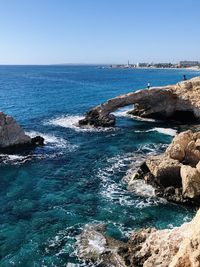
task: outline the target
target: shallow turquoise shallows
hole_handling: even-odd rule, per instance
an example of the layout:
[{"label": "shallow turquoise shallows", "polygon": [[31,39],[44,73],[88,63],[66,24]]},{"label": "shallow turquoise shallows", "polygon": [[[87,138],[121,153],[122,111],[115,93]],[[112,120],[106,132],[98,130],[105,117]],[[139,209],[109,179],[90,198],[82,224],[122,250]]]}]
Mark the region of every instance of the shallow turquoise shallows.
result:
[{"label": "shallow turquoise shallows", "polygon": [[176,129],[169,125],[156,122],[137,121],[125,116],[124,109],[115,112],[117,119],[117,124],[115,128],[102,130],[88,129],[81,129],[76,126],[79,119],[92,107],[114,96],[146,87],[148,82],[153,86],[172,84],[181,80],[184,73],[189,78],[199,75],[196,71],[173,70],[117,69],[99,68],[95,66],[0,66],[0,110],[15,117],[18,121],[31,136],[39,134],[44,136],[46,145],[31,152],[31,160],[24,155],[10,155],[9,159],[0,165],[0,267],[11,266],[31,267],[48,266],[65,266],[69,263],[73,263],[77,266],[87,266],[77,260],[74,244],[77,236],[87,223],[107,223],[107,234],[119,239],[125,240],[132,229],[154,226],[160,228],[177,226],[191,219],[193,211],[183,207],[167,203],[163,200],[151,196],[145,197],[139,197],[127,191],[126,186],[122,181],[131,163],[134,164],[144,156],[153,153],[163,151],[167,144],[171,141]]}]

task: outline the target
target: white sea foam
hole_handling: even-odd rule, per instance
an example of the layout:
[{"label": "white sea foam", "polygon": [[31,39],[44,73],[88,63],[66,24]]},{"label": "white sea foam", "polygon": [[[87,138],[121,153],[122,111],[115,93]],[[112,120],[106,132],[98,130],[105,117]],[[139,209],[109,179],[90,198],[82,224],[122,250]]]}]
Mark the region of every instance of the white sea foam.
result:
[{"label": "white sea foam", "polygon": [[10,158],[9,159],[14,161],[15,160],[22,160],[26,157],[18,155],[17,155],[6,155]]},{"label": "white sea foam", "polygon": [[88,244],[91,248],[90,248],[93,252],[102,253],[105,251],[105,244],[102,244],[102,239],[98,234],[97,236],[96,234],[95,239],[90,238]]},{"label": "white sea foam", "polygon": [[60,151],[49,152],[45,153],[45,150],[34,153],[34,151],[32,151],[32,153],[28,155],[8,154],[0,154],[1,162],[5,163],[6,164],[20,164],[24,163],[29,160],[36,158],[39,159],[52,158],[52,159],[57,157],[63,154],[63,153],[62,149],[66,149],[64,151],[72,152],[77,149],[77,145],[73,145],[63,138],[57,137],[54,135],[39,132],[35,131],[30,131],[25,133],[31,137],[34,137],[38,135],[43,137],[44,139],[45,147],[43,148],[47,147],[55,150],[55,148],[59,149]]},{"label": "white sea foam", "polygon": [[146,184],[144,180],[140,180],[141,179],[137,180],[133,180],[129,182],[129,190],[135,194],[136,195],[140,196],[144,196],[155,197],[155,188],[148,184]]},{"label": "white sea foam", "polygon": [[130,117],[138,121],[151,122],[155,122],[158,120],[148,118],[144,118],[137,116],[131,115],[131,114],[128,116],[132,116]]},{"label": "white sea foam", "polygon": [[66,140],[60,137],[57,137],[54,135],[43,133],[42,133],[35,131],[30,131],[25,133],[31,137],[34,137],[38,135],[42,136],[44,138],[44,142],[47,146],[52,147],[62,148],[66,148],[70,151],[74,151],[77,147],[78,146],[70,144],[67,140]]},{"label": "white sea foam", "polygon": [[133,106],[131,109],[130,106],[129,106],[119,109],[111,114],[115,115],[117,117],[124,117],[131,118],[138,121],[154,122],[156,121],[155,119],[145,118],[140,118],[142,117],[132,115],[128,113],[128,112],[133,110]]},{"label": "white sea foam", "polygon": [[116,116],[117,117],[131,117],[133,116],[129,114],[126,112],[133,110],[133,106],[131,109],[130,106],[125,107],[121,108],[114,112],[112,114]]},{"label": "white sea foam", "polygon": [[[110,166],[103,169],[99,169],[97,175],[101,181],[101,193],[103,197],[112,202],[120,204],[122,206],[133,206],[140,209],[146,207],[154,205],[158,205],[159,203],[163,203],[163,199],[155,197],[154,190],[151,186],[144,185],[144,183],[138,184],[138,187],[136,193],[141,196],[145,196],[145,198],[138,198],[132,197],[136,194],[126,191],[128,190],[123,186],[122,182],[115,181],[113,178],[115,174],[125,170],[124,167],[129,165],[133,160],[136,155],[133,153],[126,153],[128,154],[119,155],[115,157],[108,159],[107,162],[110,163]],[[136,153],[138,157],[140,155]]]},{"label": "white sea foam", "polygon": [[[148,144],[140,145],[137,151],[137,153],[142,154],[140,153],[147,155],[153,155],[165,150],[167,146],[167,144],[161,144],[163,143],[155,144],[151,143],[153,144]],[[139,154],[138,156],[140,156]]]},{"label": "white sea foam", "polygon": [[138,133],[147,132],[155,132],[155,131],[160,133],[163,134],[167,135],[174,136],[177,134],[177,130],[170,128],[164,128],[157,127],[144,131],[137,130],[134,132]]},{"label": "white sea foam", "polygon": [[177,130],[170,128],[162,128],[156,127],[148,131],[156,131],[163,134],[167,135],[174,136],[177,134]]},{"label": "white sea foam", "polygon": [[105,128],[101,127],[96,128],[87,126],[81,127],[78,124],[79,120],[83,119],[84,118],[83,116],[75,115],[63,115],[63,116],[52,119],[44,123],[46,125],[52,125],[67,128],[75,130],[77,132],[93,132],[110,131],[116,129],[112,127]]},{"label": "white sea foam", "polygon": [[0,154],[0,155],[1,160],[4,164],[11,163],[15,165],[15,164],[24,163],[29,160],[30,160],[30,156],[25,156],[14,154]]}]

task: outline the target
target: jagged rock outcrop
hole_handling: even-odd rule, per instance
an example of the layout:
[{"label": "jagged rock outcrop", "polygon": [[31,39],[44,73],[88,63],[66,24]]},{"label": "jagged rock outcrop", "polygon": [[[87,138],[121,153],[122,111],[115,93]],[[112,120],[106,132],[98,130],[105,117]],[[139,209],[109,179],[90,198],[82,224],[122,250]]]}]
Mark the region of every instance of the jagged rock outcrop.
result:
[{"label": "jagged rock outcrop", "polygon": [[115,125],[115,116],[111,113],[117,109],[125,106],[134,104],[135,108],[130,114],[146,118],[150,118],[164,120],[170,120],[181,121],[191,123],[195,121],[200,121],[200,77],[197,77],[190,80],[181,82],[175,85],[171,85],[162,87],[158,87],[152,88],[148,90],[140,90],[113,98],[102,104],[92,109],[87,113],[85,118],[79,121],[80,126],[86,125],[90,125],[96,127],[109,127]]},{"label": "jagged rock outcrop", "polygon": [[188,224],[187,225],[185,230],[186,236],[181,243],[180,243],[178,252],[176,254],[173,258],[169,265],[169,267],[183,267],[181,266],[188,267],[200,267],[200,210],[199,210],[193,220]]},{"label": "jagged rock outcrop", "polygon": [[79,237],[78,236],[77,245],[78,253],[79,257],[88,263],[92,262],[95,263],[99,263],[98,266],[101,267],[115,266],[116,267],[126,267],[124,260],[120,256],[117,252],[118,248],[121,247],[125,246],[125,244],[110,237],[106,236],[105,235],[105,229],[106,231],[105,225],[87,225]]},{"label": "jagged rock outcrop", "polygon": [[178,227],[171,229],[158,230],[154,228],[143,229],[135,231],[131,234],[127,243],[120,242],[106,236],[103,232],[98,230],[98,226],[94,226],[86,227],[78,239],[77,245],[80,258],[89,261],[95,262],[99,267],[106,266],[122,267],[126,266],[131,267],[200,267],[200,210],[199,210],[193,220]]},{"label": "jagged rock outcrop", "polygon": [[44,138],[40,136],[35,136],[37,137],[32,138],[25,134],[24,130],[21,127],[13,118],[7,115],[2,112],[0,112],[0,151],[2,152],[6,151],[10,151],[18,149],[29,148],[44,144]]},{"label": "jagged rock outcrop", "polygon": [[154,228],[147,229],[143,229],[133,233],[130,237],[128,244],[128,249],[126,253],[122,253],[123,258],[126,258],[126,262],[128,262],[127,266],[148,267],[195,267],[200,266],[200,211],[198,211],[194,219],[189,223],[184,223],[182,226],[171,229],[157,230]]},{"label": "jagged rock outcrop", "polygon": [[190,130],[178,134],[163,154],[149,157],[141,166],[137,172],[133,173],[132,177],[129,182],[129,189],[131,189],[135,192],[133,185],[133,180],[138,179],[142,179],[148,184],[150,184],[156,188],[155,192],[157,196],[165,198],[170,201],[198,205],[200,204],[200,149],[199,145],[200,139],[200,132],[196,132],[194,133]]}]

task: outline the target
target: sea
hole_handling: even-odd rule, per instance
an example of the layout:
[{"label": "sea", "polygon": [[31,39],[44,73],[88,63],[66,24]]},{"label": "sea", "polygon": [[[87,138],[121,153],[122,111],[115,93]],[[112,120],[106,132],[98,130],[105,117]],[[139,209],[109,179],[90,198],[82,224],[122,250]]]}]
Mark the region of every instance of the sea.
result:
[{"label": "sea", "polygon": [[89,109],[115,96],[147,87],[148,82],[153,86],[162,86],[176,83],[182,80],[184,73],[188,79],[199,75],[199,71],[176,69],[114,69],[95,66],[53,66],[0,66],[0,110],[14,117],[30,136],[40,135],[45,138],[45,146],[36,148],[35,150],[18,154],[9,154],[0,164],[0,267],[7,267],[13,266],[22,267],[61,266],[73,267],[89,266],[78,258],[76,242],[78,236],[87,224],[103,224],[107,226],[106,234],[117,239],[126,241],[131,232],[143,227],[172,228],[191,220],[195,211],[186,207],[169,203],[162,198],[158,198],[143,184],[139,184],[135,192],[129,192],[123,178],[133,169],[137,167],[149,155],[163,152],[171,141],[176,132],[180,131],[180,126],[149,120],[141,120],[128,116],[125,112],[133,107],[126,107],[114,112],[117,119],[115,128],[78,128],[78,122]]}]

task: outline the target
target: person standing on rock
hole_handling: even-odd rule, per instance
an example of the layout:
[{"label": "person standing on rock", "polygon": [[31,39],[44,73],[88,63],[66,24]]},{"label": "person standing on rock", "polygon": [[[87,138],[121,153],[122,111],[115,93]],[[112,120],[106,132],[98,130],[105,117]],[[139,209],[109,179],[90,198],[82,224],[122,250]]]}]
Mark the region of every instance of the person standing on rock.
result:
[{"label": "person standing on rock", "polygon": [[148,89],[150,89],[151,85],[148,81],[147,88]]},{"label": "person standing on rock", "polygon": [[183,79],[184,81],[187,80],[186,75],[183,75]]}]

